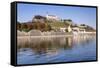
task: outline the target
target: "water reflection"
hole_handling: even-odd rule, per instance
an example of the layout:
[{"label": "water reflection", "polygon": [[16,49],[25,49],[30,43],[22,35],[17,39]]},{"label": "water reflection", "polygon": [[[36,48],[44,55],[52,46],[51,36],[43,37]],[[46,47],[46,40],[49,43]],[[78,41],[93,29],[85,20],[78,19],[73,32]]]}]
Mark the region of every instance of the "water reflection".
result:
[{"label": "water reflection", "polygon": [[32,37],[28,38],[18,38],[18,50],[19,52],[21,48],[31,48],[34,52],[38,54],[51,52],[53,52],[51,53],[56,52],[61,49],[65,49],[69,48],[69,50],[72,46],[72,37],[64,38],[66,37],[47,37],[35,38]]},{"label": "water reflection", "polygon": [[[85,48],[83,46],[86,46],[87,48],[92,49],[92,51],[91,51],[92,53],[89,54],[92,54],[94,50],[94,53],[97,51],[95,49],[96,48],[96,42],[95,41],[96,40],[96,36],[93,35],[93,36],[88,36],[88,35],[85,35],[85,36],[69,36],[69,37],[19,37],[17,39],[18,62],[19,64],[31,64],[31,63],[41,63],[41,61],[43,61],[43,58],[45,60],[44,63],[49,62],[50,63],[50,61],[52,62],[63,62],[64,61],[67,62],[67,60],[70,60],[71,59],[72,62],[72,59],[71,58],[73,54],[74,55],[74,54],[82,55],[83,54],[85,56],[83,53],[88,53],[88,52],[86,52]],[[91,45],[91,43],[94,44],[93,46],[89,47]],[[67,56],[63,56],[63,55],[66,55],[68,53],[68,55]],[[50,59],[52,58],[53,59],[53,61],[51,60]],[[71,57],[68,57],[68,55],[71,56]],[[26,59],[26,61],[22,59]],[[54,61],[55,58],[57,59]],[[94,56],[94,54],[92,56]],[[63,57],[61,57],[62,55]],[[77,58],[76,60],[78,60]],[[32,60],[31,62],[30,60]],[[80,52],[77,52],[80,51]],[[63,54],[63,53],[65,53]],[[23,57],[23,56],[25,56]],[[64,58],[62,59],[62,58]],[[36,59],[38,59],[36,60]],[[87,47],[88,46],[88,47]],[[91,55],[90,55],[91,56]],[[25,57],[26,56],[26,57]],[[80,56],[79,56],[80,57]],[[82,58],[81,58],[82,59]],[[66,61],[65,61],[66,60]],[[73,61],[74,61],[74,60]]]}]

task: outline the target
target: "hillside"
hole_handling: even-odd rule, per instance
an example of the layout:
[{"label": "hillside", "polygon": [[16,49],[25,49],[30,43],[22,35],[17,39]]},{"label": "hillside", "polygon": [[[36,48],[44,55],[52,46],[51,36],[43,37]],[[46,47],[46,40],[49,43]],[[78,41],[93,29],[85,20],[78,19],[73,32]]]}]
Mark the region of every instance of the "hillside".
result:
[{"label": "hillside", "polygon": [[[75,27],[79,28],[79,29],[85,29],[85,31],[87,31],[87,32],[95,32],[96,30],[90,26],[89,26],[85,24],[80,24],[80,25],[73,23],[73,21],[71,19],[64,19],[64,20],[54,20],[55,19],[51,20],[49,19],[50,20],[46,19],[47,18],[39,15],[38,15],[34,17],[34,16],[31,22],[24,22],[22,23],[22,22],[17,22],[17,30],[24,31],[27,32],[33,29],[35,30],[39,30],[43,32],[43,31],[51,31],[51,30],[54,30],[55,31],[55,30],[58,30],[59,32],[60,28],[66,28],[67,30],[68,26],[70,26],[73,29]],[[67,31],[68,31],[68,30]]]}]

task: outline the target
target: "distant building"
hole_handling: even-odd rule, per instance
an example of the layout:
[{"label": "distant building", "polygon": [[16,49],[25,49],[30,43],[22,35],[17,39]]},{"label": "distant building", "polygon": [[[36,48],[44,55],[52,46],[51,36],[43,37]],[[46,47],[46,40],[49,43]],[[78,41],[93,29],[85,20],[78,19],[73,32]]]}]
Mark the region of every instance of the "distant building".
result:
[{"label": "distant building", "polygon": [[71,32],[72,31],[72,27],[71,29],[70,24],[67,29],[68,29],[68,32]]},{"label": "distant building", "polygon": [[59,18],[57,16],[53,15],[46,15],[46,18],[49,20],[59,20]]},{"label": "distant building", "polygon": [[74,26],[76,27],[72,27],[72,32],[75,34],[81,33],[85,33],[86,32],[85,27],[81,26]]},{"label": "distant building", "polygon": [[69,32],[73,31],[72,30],[72,29],[69,25],[67,28],[65,27],[61,27],[60,30],[62,32],[66,32],[66,30]]},{"label": "distant building", "polygon": [[88,26],[84,25],[79,25],[79,29],[80,33],[85,33],[86,31],[86,29],[84,29]]},{"label": "distant building", "polygon": [[61,33],[62,32],[66,32],[66,28],[62,27],[64,28],[60,28]]},{"label": "distant building", "polygon": [[72,27],[72,31],[75,32],[79,32],[79,28],[77,27]]}]

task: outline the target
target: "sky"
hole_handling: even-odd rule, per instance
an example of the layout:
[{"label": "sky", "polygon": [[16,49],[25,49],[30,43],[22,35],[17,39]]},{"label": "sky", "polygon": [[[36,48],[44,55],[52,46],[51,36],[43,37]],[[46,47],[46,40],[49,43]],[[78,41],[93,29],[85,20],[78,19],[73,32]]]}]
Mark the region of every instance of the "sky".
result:
[{"label": "sky", "polygon": [[37,4],[39,5],[35,4],[28,4],[18,3],[17,6],[17,21],[21,22],[25,22],[32,21],[32,20],[35,15],[39,15],[46,16],[47,14],[51,15],[55,15],[59,17],[61,19],[71,19],[74,23],[79,24],[86,24],[90,26],[91,26],[96,29],[96,8],[87,7],[83,7],[69,6],[63,6],[49,5],[41,5]]}]

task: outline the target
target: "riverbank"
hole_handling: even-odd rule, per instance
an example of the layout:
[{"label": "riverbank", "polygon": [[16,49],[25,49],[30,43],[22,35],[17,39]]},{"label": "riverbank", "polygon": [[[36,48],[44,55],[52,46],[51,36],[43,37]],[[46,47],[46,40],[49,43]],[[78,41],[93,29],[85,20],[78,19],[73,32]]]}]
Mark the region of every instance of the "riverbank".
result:
[{"label": "riverbank", "polygon": [[78,35],[56,35],[44,36],[17,36],[17,38],[47,38],[60,37],[71,37],[84,36],[88,36],[97,35],[95,34],[86,34],[82,35],[84,34],[80,34]]},{"label": "riverbank", "polygon": [[17,36],[58,36],[69,35],[67,36],[74,34],[71,32],[56,32],[52,31],[42,32],[38,30],[32,30],[28,32],[21,31],[17,31]]},{"label": "riverbank", "polygon": [[19,31],[17,31],[17,36],[19,37],[23,36],[22,37],[24,36],[25,38],[25,36],[30,37],[28,36],[35,37],[58,37],[62,36],[60,37],[65,36],[71,36],[76,35],[74,36],[79,35],[95,35],[97,33],[95,32],[79,32],[81,33],[75,32],[56,32],[52,31],[48,32],[50,31],[46,32],[43,32],[35,30],[33,30],[29,32]]},{"label": "riverbank", "polygon": [[45,37],[70,37],[74,35],[53,35],[51,36],[18,36],[18,38],[30,38],[28,37],[32,38],[36,38]]}]

